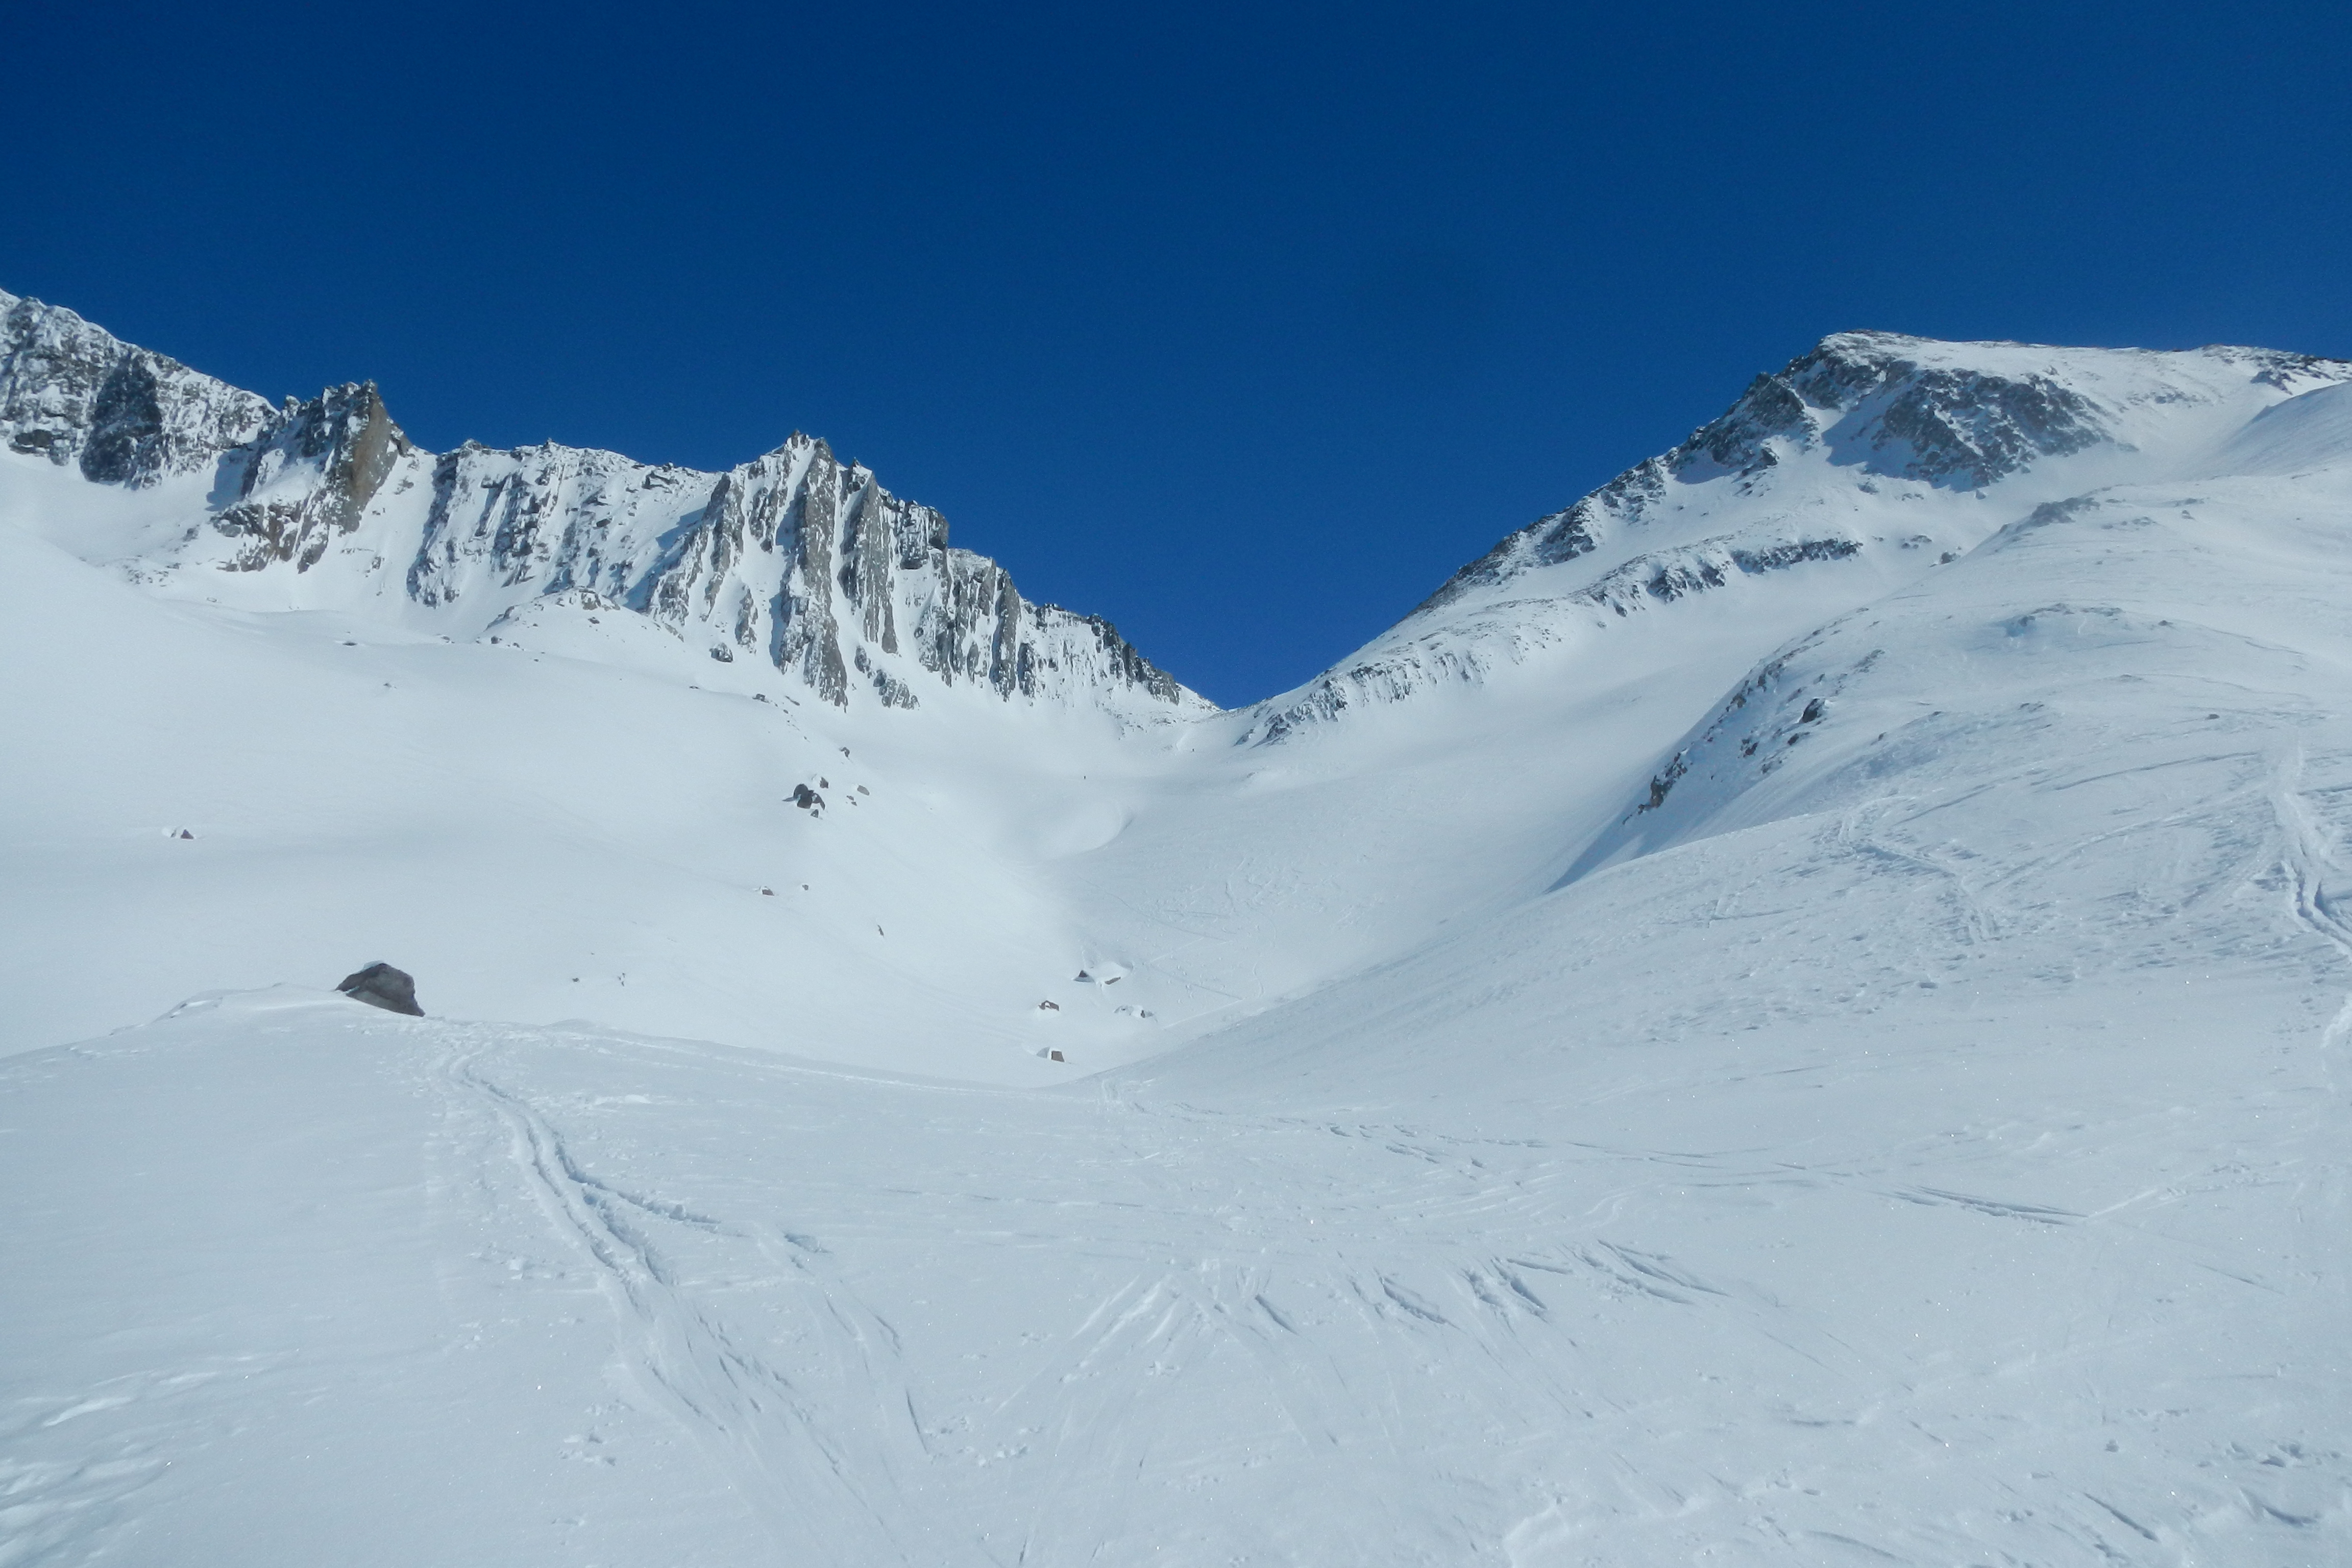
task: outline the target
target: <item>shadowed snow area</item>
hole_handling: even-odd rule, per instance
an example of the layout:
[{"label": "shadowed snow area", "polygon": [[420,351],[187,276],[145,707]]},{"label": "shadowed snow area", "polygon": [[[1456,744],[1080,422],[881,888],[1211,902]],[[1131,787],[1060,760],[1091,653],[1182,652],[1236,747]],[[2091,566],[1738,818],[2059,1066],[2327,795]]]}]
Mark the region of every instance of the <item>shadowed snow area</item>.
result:
[{"label": "shadowed snow area", "polygon": [[[2165,355],[1841,334],[1754,386],[1687,443],[1497,544],[1390,634],[1297,691],[1218,714],[1077,615],[954,595],[993,566],[908,531],[858,579],[859,517],[937,518],[886,496],[811,516],[816,443],[769,475],[699,476],[756,523],[647,551],[584,591],[597,510],[573,491],[499,491],[553,545],[486,544],[464,624],[422,597],[430,520],[350,502],[352,473],[445,473],[443,518],[497,454],[416,455],[361,417],[345,455],[316,426],[18,301],[0,455],[0,670],[15,745],[0,754],[0,1564],[399,1563],[2320,1563],[2351,1557],[2352,1244],[2352,366],[2246,349]],[[427,1018],[394,1017],[324,988],[376,958],[413,972]],[[314,465],[269,534],[237,484],[271,450]],[[733,650],[727,592],[756,579],[763,621]]]}]

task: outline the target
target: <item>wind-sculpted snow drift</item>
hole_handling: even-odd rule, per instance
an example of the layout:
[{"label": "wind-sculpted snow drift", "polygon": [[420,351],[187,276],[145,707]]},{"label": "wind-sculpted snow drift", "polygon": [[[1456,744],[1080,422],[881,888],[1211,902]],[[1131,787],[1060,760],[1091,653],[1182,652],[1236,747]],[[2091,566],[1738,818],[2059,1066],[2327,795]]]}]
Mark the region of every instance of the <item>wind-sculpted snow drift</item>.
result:
[{"label": "wind-sculpted snow drift", "polygon": [[[2352,1000],[2352,365],[2252,349],[2155,353],[1832,336],[1674,449],[1500,542],[1386,635],[1294,692],[1217,713],[1090,619],[1028,604],[939,521],[804,437],[721,476],[561,447],[418,453],[362,384],[274,407],[32,301],[10,301],[0,374],[0,657],[15,745],[1,751],[0,1190],[16,1199],[0,1289],[0,1563],[2314,1563],[2352,1559],[2352,1386],[2344,1369]],[[322,989],[378,957],[413,973],[437,1018],[398,1018]]]}]

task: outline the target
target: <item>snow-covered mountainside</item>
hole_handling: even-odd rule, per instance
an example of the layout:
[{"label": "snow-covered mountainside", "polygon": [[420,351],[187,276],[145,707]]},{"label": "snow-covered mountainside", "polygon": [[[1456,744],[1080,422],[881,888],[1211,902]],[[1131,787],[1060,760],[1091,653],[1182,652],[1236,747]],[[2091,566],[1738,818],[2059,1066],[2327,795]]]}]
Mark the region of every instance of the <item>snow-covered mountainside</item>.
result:
[{"label": "snow-covered mountainside", "polygon": [[0,292],[0,441],[91,482],[175,490],[174,535],[152,525],[110,531],[82,525],[57,541],[84,558],[135,562],[160,586],[197,582],[205,599],[258,609],[368,609],[397,624],[471,638],[550,595],[584,611],[609,606],[642,614],[719,662],[754,658],[790,674],[824,701],[845,706],[853,690],[902,709],[936,685],[980,685],[1002,696],[1092,704],[1139,716],[1206,711],[1210,706],[1149,662],[1101,619],[1023,600],[1007,574],[989,559],[949,546],[942,515],[890,495],[864,466],[840,463],[822,441],[797,435],[758,460],[716,475],[554,445],[500,453],[469,444],[444,456],[418,450],[393,421],[373,384],[347,384],[279,408],[118,340],[64,310]]},{"label": "snow-covered mountainside", "polygon": [[[1937,342],[1884,332],[1834,334],[1775,374],[1759,374],[1731,408],[1670,452],[1638,464],[1594,492],[1508,536],[1456,574],[1399,626],[1304,688],[1263,706],[1255,737],[1277,739],[1303,722],[1466,679],[1563,643],[1583,647],[1615,623],[1731,588],[1736,605],[1708,604],[1706,614],[1754,616],[1764,603],[1859,602],[1982,543],[2019,509],[2120,481],[2167,479],[2283,398],[2352,377],[2352,363],[2230,346],[2167,353]],[[1786,573],[1822,581],[1795,592],[1775,592],[1770,580]]]},{"label": "snow-covered mountainside", "polygon": [[[2258,350],[2149,353],[1840,334],[1751,387],[1721,420],[1468,564],[1395,629],[1298,690],[1220,714],[1103,638],[957,595],[931,522],[805,442],[721,477],[648,469],[596,453],[414,453],[363,386],[276,410],[49,310],[15,303],[0,446],[0,1563],[1761,1563],[2310,1564],[2352,1560],[2352,1382],[2336,1350],[2352,1300],[2352,364]],[[324,989],[372,959],[413,970],[428,1017],[395,1018]]]}]

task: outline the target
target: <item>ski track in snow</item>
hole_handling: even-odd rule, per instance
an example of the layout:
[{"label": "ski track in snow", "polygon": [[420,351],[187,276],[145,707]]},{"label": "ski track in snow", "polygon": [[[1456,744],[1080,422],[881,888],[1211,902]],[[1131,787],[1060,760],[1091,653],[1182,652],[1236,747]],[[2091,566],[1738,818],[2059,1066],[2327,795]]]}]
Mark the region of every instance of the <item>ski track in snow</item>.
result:
[{"label": "ski track in snow", "polygon": [[[1157,1191],[1112,1202],[1141,1212],[1129,1244],[1192,1255],[1118,1279],[1038,1368],[992,1402],[992,1426],[1051,1438],[1045,1456],[1098,1474],[1106,1486],[1145,1460],[1150,1423],[1132,1419],[1138,1389],[1223,1347],[1244,1353],[1280,1405],[1283,1423],[1301,1445],[1329,1446],[1371,1421],[1395,1466],[1411,1462],[1415,1441],[1392,1391],[1355,1387],[1346,1366],[1315,1349],[1305,1310],[1276,1308],[1270,1292],[1318,1299],[1357,1334],[1385,1342],[1433,1333],[1472,1337],[1475,1356],[1501,1366],[1527,1363],[1510,1338],[1546,1315],[1523,1271],[1548,1270],[1614,1293],[1679,1304],[1722,1292],[1659,1256],[1604,1241],[1553,1260],[1479,1258],[1422,1294],[1379,1259],[1333,1268],[1268,1266],[1265,1235],[1231,1204],[1202,1211]],[[873,1352],[893,1338],[836,1280],[819,1279],[807,1316],[849,1327],[856,1374],[870,1383],[826,1408],[835,1425],[823,1427],[784,1375],[740,1345],[738,1330],[688,1297],[651,1232],[688,1225],[709,1236],[750,1239],[747,1229],[620,1188],[583,1170],[549,1117],[486,1075],[487,1046],[451,1058],[445,1076],[509,1126],[513,1155],[557,1231],[592,1260],[610,1299],[625,1357],[662,1404],[760,1500],[780,1542],[856,1540],[859,1561],[925,1560],[890,1532],[890,1520],[919,1512],[891,1481],[896,1458],[859,1415],[914,1435],[927,1460],[913,1397]],[[1520,1182],[1500,1190],[1479,1184],[1437,1205],[1416,1194],[1414,1218],[1458,1221],[1471,1212],[1524,1214]],[[1387,1228],[1377,1216],[1406,1202],[1397,1193],[1365,1194],[1370,1214],[1340,1209],[1323,1219],[1347,1262]],[[1443,1156],[1372,1131],[1372,1147],[1423,1167]],[[1062,1514],[1096,1489],[1066,1484],[1037,1504],[1038,1512]],[[807,1494],[816,1478],[830,1478],[829,1510]],[[797,1278],[814,1251],[795,1245],[786,1261]],[[1106,1201],[1062,1199],[1053,1208],[1097,1211]],[[1125,1104],[1111,1114],[1120,1124],[1151,1114]],[[1224,1137],[1259,1139],[1271,1130],[1222,1130]],[[1127,1131],[1116,1142],[1133,1152],[1138,1134]],[[1308,1345],[1284,1355],[1285,1340]]]},{"label": "ski track in snow", "polygon": [[[642,1388],[691,1432],[759,1510],[780,1543],[820,1539],[872,1562],[908,1558],[890,1537],[893,1498],[870,1496],[866,1489],[890,1479],[888,1456],[845,1454],[843,1445],[866,1434],[826,1429],[785,1374],[732,1338],[729,1327],[686,1295],[650,1232],[660,1222],[717,1231],[721,1222],[602,1183],[579,1168],[556,1126],[528,1102],[487,1077],[481,1064],[488,1044],[456,1052],[440,1068],[451,1089],[473,1096],[507,1127],[511,1157],[555,1232],[589,1259],[611,1304],[626,1358]],[[864,1359],[887,1330],[877,1321],[860,1326],[844,1313],[845,1303],[827,1291],[828,1318]],[[809,1480],[826,1478],[831,1496],[810,1497]]]},{"label": "ski track in snow", "polygon": [[[2305,758],[2299,748],[2277,768],[2273,797],[2284,839],[2283,866],[2291,880],[2294,910],[2303,922],[2352,963],[2352,921],[2338,912],[2332,885],[2346,874],[2336,862],[2337,837],[2323,826],[2314,804],[2299,793]],[[2329,1025],[2323,1044],[2329,1048],[2331,1076],[2341,1071],[2336,1059],[2352,1026],[2352,987],[2347,987],[2346,1003]]]}]

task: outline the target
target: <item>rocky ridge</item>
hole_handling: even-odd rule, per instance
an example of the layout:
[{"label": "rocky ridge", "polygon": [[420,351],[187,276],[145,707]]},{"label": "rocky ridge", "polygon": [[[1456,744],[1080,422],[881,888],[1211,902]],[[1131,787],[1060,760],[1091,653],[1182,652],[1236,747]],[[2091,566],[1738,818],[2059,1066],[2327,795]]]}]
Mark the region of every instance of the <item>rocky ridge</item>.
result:
[{"label": "rocky ridge", "polygon": [[209,472],[223,453],[257,438],[277,416],[268,401],[199,374],[161,354],[124,343],[71,312],[0,291],[0,441],[16,453],[43,457],[95,482],[149,489],[167,479]]},{"label": "rocky ridge", "polygon": [[1104,619],[1024,599],[996,562],[950,545],[942,514],[889,493],[865,465],[841,462],[822,440],[796,434],[771,453],[719,474],[553,444],[501,452],[470,443],[444,455],[422,451],[394,422],[374,384],[350,384],[278,406],[122,342],[66,310],[0,292],[0,443],[100,483],[147,489],[179,482],[204,492],[175,545],[136,563],[144,575],[218,572],[246,580],[239,602],[291,609],[388,601],[401,616],[471,637],[541,598],[640,613],[720,662],[764,660],[831,704],[913,708],[940,687],[971,687],[999,699],[1096,708],[1139,720],[1211,713],[1214,708],[1143,657]]}]

